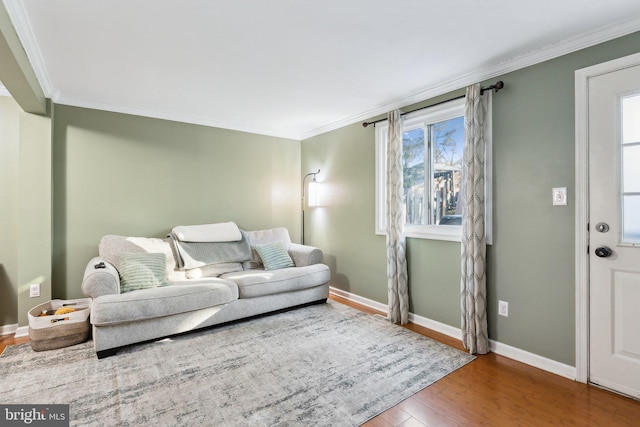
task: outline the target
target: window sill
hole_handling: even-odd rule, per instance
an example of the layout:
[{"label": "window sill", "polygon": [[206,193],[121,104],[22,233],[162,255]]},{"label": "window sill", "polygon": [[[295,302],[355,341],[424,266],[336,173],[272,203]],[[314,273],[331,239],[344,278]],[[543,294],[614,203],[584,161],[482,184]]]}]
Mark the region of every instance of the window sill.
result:
[{"label": "window sill", "polygon": [[[461,243],[462,226],[454,225],[434,225],[436,226],[414,227],[406,227],[404,231],[405,237],[432,240],[448,241]],[[376,235],[386,235],[386,230],[376,230]],[[487,238],[486,245],[492,245],[491,239]]]},{"label": "window sill", "polygon": [[[451,225],[441,225],[443,226],[435,225],[437,226],[413,227],[406,227],[403,234],[407,237],[434,240],[439,240],[461,242],[461,226]],[[376,234],[381,235],[386,235],[386,230],[376,230]]]},{"label": "window sill", "polygon": [[403,234],[407,237],[425,239],[461,242],[461,231],[462,227],[457,225],[431,225],[433,226],[417,227],[406,227]]}]

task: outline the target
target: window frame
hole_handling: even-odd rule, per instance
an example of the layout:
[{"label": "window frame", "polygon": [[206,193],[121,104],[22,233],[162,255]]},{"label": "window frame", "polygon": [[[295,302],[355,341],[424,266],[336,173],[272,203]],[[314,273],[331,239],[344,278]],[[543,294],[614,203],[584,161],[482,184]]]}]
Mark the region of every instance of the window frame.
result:
[{"label": "window frame", "polygon": [[[388,129],[388,122],[376,124],[375,135],[375,145],[375,235],[386,235],[386,160]],[[465,99],[462,98],[410,113],[404,116],[403,133],[418,128],[465,115]],[[491,92],[487,91],[483,96],[483,102],[487,103],[485,138],[485,231],[487,244],[492,244],[492,119]],[[404,235],[407,237],[436,240],[461,242],[462,226],[454,225],[430,225],[404,225]]]}]

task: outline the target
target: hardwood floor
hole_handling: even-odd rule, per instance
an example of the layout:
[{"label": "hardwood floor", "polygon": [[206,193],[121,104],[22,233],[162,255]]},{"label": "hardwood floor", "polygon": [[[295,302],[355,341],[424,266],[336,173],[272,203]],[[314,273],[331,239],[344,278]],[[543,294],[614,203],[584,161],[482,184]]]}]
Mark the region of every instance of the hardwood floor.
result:
[{"label": "hardwood floor", "polygon": [[30,342],[28,337],[14,338],[14,335],[2,335],[4,336],[0,336],[0,355],[8,345],[12,345]]},{"label": "hardwood floor", "polygon": [[[640,402],[588,385],[578,383],[495,354],[479,355],[476,360],[452,373],[364,424],[365,427],[483,426],[640,426]],[[462,350],[462,343],[452,338],[410,323],[407,328]],[[0,336],[0,354],[6,346],[28,342],[28,337],[15,339],[11,336]],[[330,296],[334,300],[373,314],[378,312],[336,296]]]}]

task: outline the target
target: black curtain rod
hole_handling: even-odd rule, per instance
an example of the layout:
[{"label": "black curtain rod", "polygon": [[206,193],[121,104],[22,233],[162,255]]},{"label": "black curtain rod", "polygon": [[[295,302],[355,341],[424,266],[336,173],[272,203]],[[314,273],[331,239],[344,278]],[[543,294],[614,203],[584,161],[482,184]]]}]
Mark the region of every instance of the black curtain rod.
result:
[{"label": "black curtain rod", "polygon": [[[461,95],[456,97],[435,103],[428,106],[418,108],[407,112],[401,113],[401,117],[402,116],[421,110],[429,108],[466,97],[466,95]],[[505,87],[503,81],[499,81],[494,84],[490,86],[485,88],[481,88],[481,95],[488,90],[494,90],[497,92]],[[381,122],[388,120],[387,118],[383,118],[375,121],[367,122],[363,122],[362,126],[366,128],[370,125],[374,125]]]}]

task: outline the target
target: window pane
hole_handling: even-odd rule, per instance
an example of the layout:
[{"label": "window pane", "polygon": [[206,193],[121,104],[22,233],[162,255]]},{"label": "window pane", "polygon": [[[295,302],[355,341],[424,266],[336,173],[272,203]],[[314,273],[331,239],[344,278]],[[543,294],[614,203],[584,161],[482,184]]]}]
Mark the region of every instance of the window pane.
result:
[{"label": "window pane", "polygon": [[632,146],[623,146],[623,192],[627,193],[632,192],[640,192],[640,145],[634,145]]},{"label": "window pane", "polygon": [[433,153],[433,187],[432,224],[447,225],[461,225],[461,212],[457,202],[460,189],[461,172],[463,157],[464,135],[464,117],[458,117],[431,125]]},{"label": "window pane", "polygon": [[623,237],[622,241],[625,243],[640,243],[640,195],[629,195],[624,196],[623,205]]},{"label": "window pane", "polygon": [[640,95],[634,95],[622,99],[622,112],[623,128],[622,132],[623,136],[622,138],[623,144],[636,142],[640,142]]},{"label": "window pane", "polygon": [[409,131],[403,133],[403,178],[405,198],[405,207],[406,219],[405,223],[408,225],[425,225],[426,202],[425,189],[425,136],[423,127]]}]

